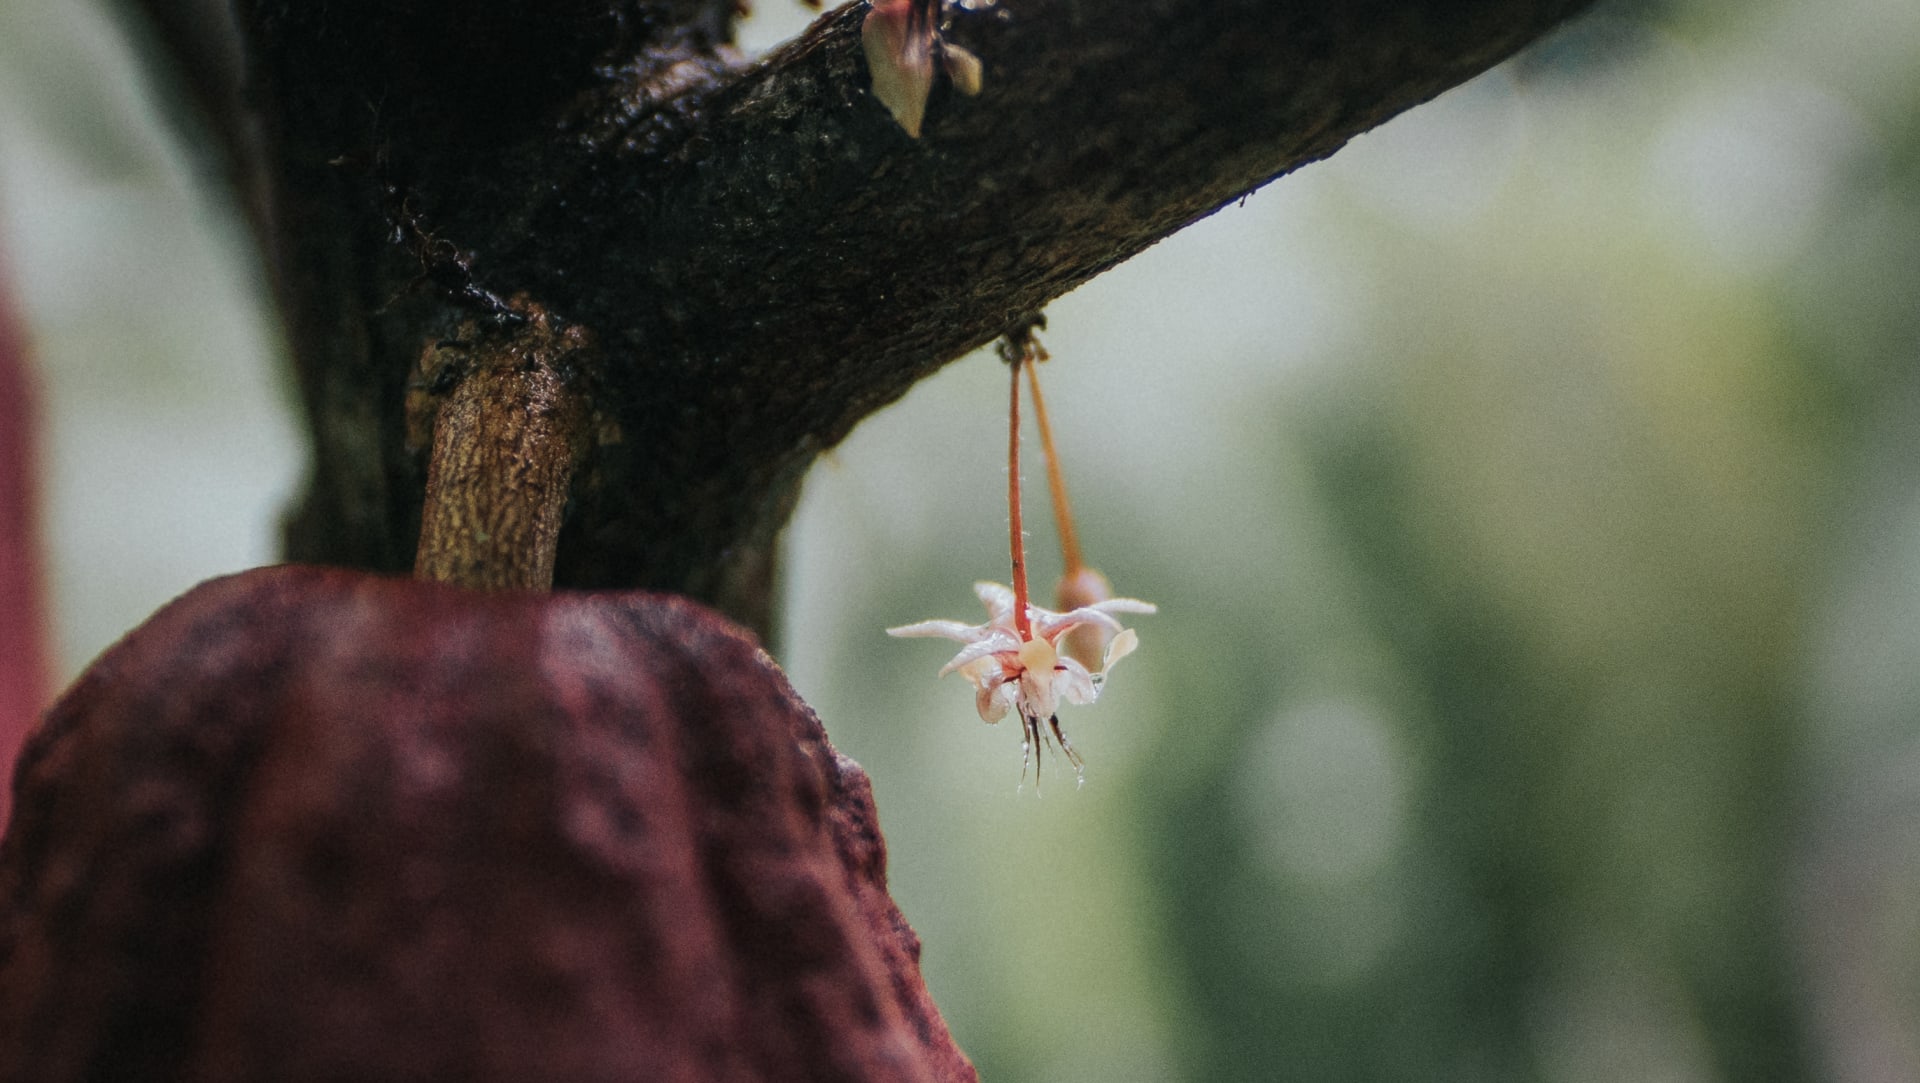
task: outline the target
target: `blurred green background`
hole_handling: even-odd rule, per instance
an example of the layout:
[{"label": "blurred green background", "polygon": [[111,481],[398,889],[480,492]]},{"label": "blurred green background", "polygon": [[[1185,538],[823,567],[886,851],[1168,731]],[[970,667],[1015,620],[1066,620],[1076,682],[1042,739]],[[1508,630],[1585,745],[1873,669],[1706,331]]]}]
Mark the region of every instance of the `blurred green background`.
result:
[{"label": "blurred green background", "polygon": [[[1481,1080],[1920,1080],[1920,114],[1920,6],[1910,0],[1609,3],[1526,55],[1177,236],[1051,308],[1044,375],[1088,555],[1124,592],[1161,604],[1101,702],[1063,717],[1089,764],[1086,783],[1022,787],[1017,731],[981,725],[942,644],[886,639],[882,627],[937,616],[980,620],[969,584],[1004,577],[1004,368],[982,356],[956,364],[868,423],[817,468],[789,535],[788,612],[776,651],[837,742],[874,776],[899,901],[925,941],[924,970],[957,1036],[990,1081]],[[48,531],[65,674],[197,579],[273,560],[275,520],[304,469],[269,315],[234,212],[176,136],[112,15],[74,0],[0,0],[0,243],[37,336],[48,399]],[[746,42],[760,48],[798,30],[806,12],[764,0]],[[1028,509],[1037,582],[1059,570],[1039,485]]]}]

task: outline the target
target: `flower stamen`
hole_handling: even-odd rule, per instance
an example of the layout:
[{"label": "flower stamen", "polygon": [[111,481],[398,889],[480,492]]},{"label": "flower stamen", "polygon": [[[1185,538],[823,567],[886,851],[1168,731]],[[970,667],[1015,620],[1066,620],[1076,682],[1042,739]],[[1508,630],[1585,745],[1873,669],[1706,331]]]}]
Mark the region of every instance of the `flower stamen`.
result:
[{"label": "flower stamen", "polygon": [[1082,759],[1073,747],[1060,723],[1058,715],[1054,714],[1049,720],[1053,736],[1064,754],[1075,770],[1080,782],[1084,783],[1085,764]]}]

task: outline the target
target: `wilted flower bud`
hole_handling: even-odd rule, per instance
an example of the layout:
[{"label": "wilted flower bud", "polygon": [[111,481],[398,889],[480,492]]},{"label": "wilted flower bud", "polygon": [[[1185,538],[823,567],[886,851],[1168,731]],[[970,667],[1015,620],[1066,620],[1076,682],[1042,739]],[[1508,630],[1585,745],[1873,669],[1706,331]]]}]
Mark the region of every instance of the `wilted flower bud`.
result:
[{"label": "wilted flower bud", "polygon": [[940,0],[872,0],[862,26],[862,42],[876,98],[885,105],[909,136],[918,139],[932,86],[936,59],[958,90],[970,96],[979,93],[982,82],[982,63],[965,49],[944,40],[939,33]]},{"label": "wilted flower bud", "polygon": [[[1055,588],[1056,609],[1065,612],[1107,601],[1113,597],[1111,584],[1098,570],[1085,566],[1081,566],[1062,576]],[[1103,626],[1089,623],[1079,625],[1068,631],[1062,642],[1063,653],[1091,669],[1099,665],[1106,647],[1114,633]]]}]

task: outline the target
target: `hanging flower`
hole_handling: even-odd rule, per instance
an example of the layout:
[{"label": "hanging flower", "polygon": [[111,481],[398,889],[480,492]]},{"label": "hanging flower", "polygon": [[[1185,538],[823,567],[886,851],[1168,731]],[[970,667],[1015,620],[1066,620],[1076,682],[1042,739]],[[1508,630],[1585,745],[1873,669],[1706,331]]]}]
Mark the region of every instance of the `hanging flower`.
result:
[{"label": "hanging flower", "polygon": [[[1037,784],[1041,749],[1050,737],[1084,778],[1084,765],[1062,729],[1056,712],[1060,701],[1079,704],[1094,702],[1114,664],[1137,648],[1137,636],[1114,617],[1113,613],[1155,613],[1153,604],[1129,598],[1112,598],[1106,579],[1081,561],[1057,458],[1032,365],[1046,356],[1032,335],[1045,319],[1035,314],[1007,333],[1000,350],[1010,369],[1008,409],[1008,535],[1012,588],[989,582],[976,583],[974,591],[988,610],[988,620],[979,626],[938,619],[887,629],[895,637],[945,637],[965,644],[939,673],[960,672],[975,688],[977,710],[984,722],[995,723],[1015,708],[1022,718],[1024,760],[1033,764]],[[1062,599],[1075,599],[1055,612],[1030,603],[1023,525],[1020,466],[1021,368],[1028,370],[1048,460],[1050,478],[1067,569],[1061,585]],[[1091,671],[1093,654],[1100,653],[1100,670]]]},{"label": "hanging flower", "polygon": [[[989,612],[985,624],[967,625],[952,620],[933,620],[887,629],[895,637],[946,637],[966,645],[939,673],[958,672],[975,686],[977,711],[985,722],[996,723],[1012,709],[1020,713],[1026,737],[1025,748],[1029,760],[1036,755],[1043,735],[1050,733],[1077,770],[1083,765],[1060,727],[1056,712],[1060,701],[1081,705],[1095,701],[1112,667],[1137,647],[1137,634],[1121,625],[1112,613],[1154,613],[1155,605],[1130,598],[1109,599],[1061,613],[1031,605],[1025,611],[1032,637],[1024,639],[1016,617],[1017,605],[1015,591],[996,583],[977,582],[974,591]],[[1111,633],[1100,671],[1094,672],[1059,649],[1059,640],[1073,629],[1089,625]]]}]

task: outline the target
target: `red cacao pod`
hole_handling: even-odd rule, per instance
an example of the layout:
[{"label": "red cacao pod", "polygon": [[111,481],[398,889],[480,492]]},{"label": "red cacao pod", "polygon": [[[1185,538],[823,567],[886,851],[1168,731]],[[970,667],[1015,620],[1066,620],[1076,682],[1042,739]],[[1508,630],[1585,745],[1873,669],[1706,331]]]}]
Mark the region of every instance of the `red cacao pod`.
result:
[{"label": "red cacao pod", "polygon": [[644,594],[484,593],[334,570],[283,566],[207,583],[172,604],[104,655],[53,708],[21,759],[13,825],[0,847],[0,1079],[52,1083],[71,1080],[958,1081],[976,1078],[931,1003],[918,971],[918,942],[885,892],[884,849],[864,773],[833,750],[817,720],[750,636],[688,601]]},{"label": "red cacao pod", "polygon": [[[0,265],[0,778],[9,777],[16,752],[34,717],[45,705],[49,671],[41,589],[36,491],[36,390],[29,370],[26,334],[9,302],[5,267]],[[7,795],[0,791],[0,827],[7,819]]]}]

